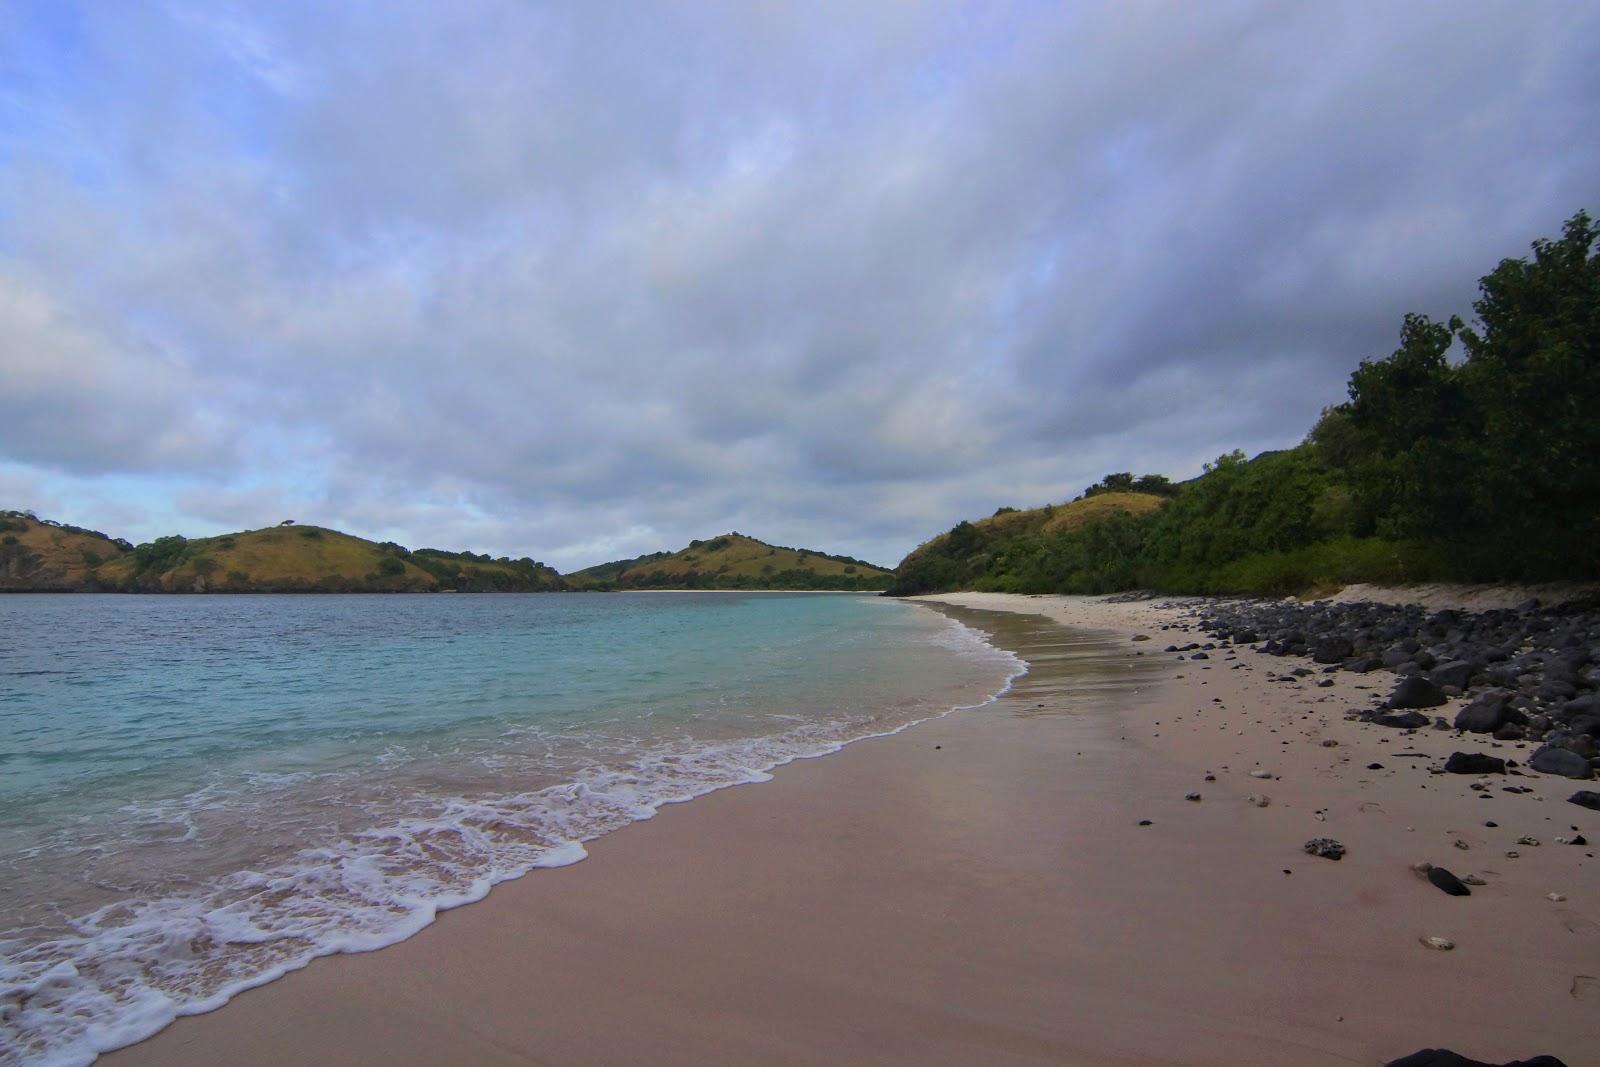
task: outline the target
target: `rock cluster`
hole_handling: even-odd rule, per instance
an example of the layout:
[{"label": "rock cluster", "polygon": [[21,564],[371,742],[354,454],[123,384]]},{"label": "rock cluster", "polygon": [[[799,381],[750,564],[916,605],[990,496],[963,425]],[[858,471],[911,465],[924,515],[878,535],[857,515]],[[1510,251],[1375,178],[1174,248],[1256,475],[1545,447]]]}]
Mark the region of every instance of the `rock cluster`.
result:
[{"label": "rock cluster", "polygon": [[[1386,701],[1360,714],[1369,723],[1403,729],[1437,726],[1507,741],[1525,741],[1540,744],[1526,764],[1535,771],[1578,779],[1591,779],[1600,768],[1600,601],[1572,602],[1548,609],[1532,600],[1513,610],[1429,612],[1415,605],[1245,600],[1219,600],[1198,605],[1199,627],[1219,644],[1254,645],[1269,655],[1308,657],[1327,672],[1391,672],[1400,677]],[[1450,719],[1432,719],[1424,710],[1442,707],[1463,700]]]}]

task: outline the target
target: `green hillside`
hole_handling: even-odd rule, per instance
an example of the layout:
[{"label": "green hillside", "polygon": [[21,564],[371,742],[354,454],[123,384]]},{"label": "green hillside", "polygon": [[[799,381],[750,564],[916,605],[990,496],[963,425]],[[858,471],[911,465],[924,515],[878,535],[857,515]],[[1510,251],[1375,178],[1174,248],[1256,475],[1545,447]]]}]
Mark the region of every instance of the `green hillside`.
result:
[{"label": "green hillside", "polygon": [[714,589],[797,589],[880,590],[889,586],[892,576],[889,570],[852,558],[772,545],[735,532],[703,541],[693,541],[687,548],[675,553],[660,552],[602,564],[566,576],[575,588],[614,590],[665,588]]},{"label": "green hillside", "polygon": [[514,560],[428,549],[411,551],[392,543],[379,543],[317,526],[280,526],[192,540],[177,536],[158,538],[97,567],[87,578],[86,587],[112,591],[165,592],[343,592],[540,591],[566,588],[557,572],[530,559]]},{"label": "green hillside", "polygon": [[118,542],[99,532],[39,519],[30,513],[18,511],[0,511],[0,591],[27,592],[70,591],[82,588],[99,566],[115,563],[132,548],[125,542]]},{"label": "green hillside", "polygon": [[1004,508],[989,517],[962,523],[913,550],[897,567],[890,595],[908,595],[964,589],[1016,592],[1055,592],[1067,587],[1116,587],[1121,576],[1099,574],[1093,551],[1084,551],[1084,530],[1105,534],[1119,528],[1119,520],[1126,521],[1155,512],[1164,504],[1164,497],[1152,493],[1105,491],[1068,503],[1027,510]]},{"label": "green hillside", "polygon": [[1582,211],[1567,222],[1561,239],[1534,241],[1532,259],[1507,259],[1480,280],[1475,323],[1406,315],[1398,348],[1386,358],[1363,360],[1348,379],[1348,401],[1328,407],[1300,446],[1247,458],[1237,450],[1219,457],[1199,479],[1167,488],[1168,503],[1090,513],[1117,497],[1110,489],[1166,484],[1164,479],[1113,474],[1082,501],[1055,510],[1083,517],[1069,530],[1028,511],[961,524],[915,551],[900,564],[891,594],[904,595],[961,588],[1018,592],[1100,593],[1138,588],[1187,593],[1298,594],[1355,583],[1600,580],[1600,335],[1600,228]]}]

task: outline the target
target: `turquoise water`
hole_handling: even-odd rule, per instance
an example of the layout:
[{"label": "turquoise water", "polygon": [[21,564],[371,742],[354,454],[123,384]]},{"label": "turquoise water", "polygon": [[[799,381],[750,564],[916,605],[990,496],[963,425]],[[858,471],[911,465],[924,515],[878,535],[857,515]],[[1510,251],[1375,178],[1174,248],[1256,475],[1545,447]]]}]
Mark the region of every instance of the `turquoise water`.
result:
[{"label": "turquoise water", "polygon": [[653,593],[604,595],[200,597],[12,596],[0,605],[0,1063],[80,1063],[328,952],[373,949],[411,935],[444,908],[479,898],[497,881],[583,858],[583,842],[718,787],[764,780],[773,766],[984,700],[1007,685],[1019,663],[951,620],[915,606],[857,595]]}]

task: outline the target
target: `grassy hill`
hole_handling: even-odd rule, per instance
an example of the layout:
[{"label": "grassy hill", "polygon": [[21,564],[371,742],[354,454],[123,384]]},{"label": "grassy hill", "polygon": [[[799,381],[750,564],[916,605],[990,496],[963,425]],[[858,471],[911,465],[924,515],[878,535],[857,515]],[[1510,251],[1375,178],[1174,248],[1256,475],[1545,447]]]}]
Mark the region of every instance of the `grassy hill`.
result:
[{"label": "grassy hill", "polygon": [[566,588],[557,572],[530,559],[514,560],[428,549],[413,552],[391,542],[379,543],[317,526],[280,526],[191,540],[178,536],[159,538],[101,564],[86,576],[85,587],[109,591],[168,592],[345,592],[538,591]]},{"label": "grassy hill", "polygon": [[1024,510],[1004,508],[987,518],[962,523],[918,547],[902,561],[888,590],[891,595],[909,595],[958,589],[977,589],[1021,592],[1052,591],[1064,585],[1102,584],[1089,571],[1093,557],[1080,552],[1086,537],[1115,536],[1125,522],[1157,511],[1166,501],[1166,497],[1148,492],[1103,492],[1068,503]]},{"label": "grassy hill", "polygon": [[703,541],[693,541],[687,548],[675,553],[659,552],[603,564],[567,575],[567,580],[576,588],[623,590],[661,588],[882,590],[889,585],[893,575],[886,569],[853,558],[772,545],[735,532]]},{"label": "grassy hill", "polygon": [[0,511],[0,591],[26,592],[69,591],[84,587],[98,567],[120,560],[133,546],[114,540],[99,532],[38,519],[28,512]]}]

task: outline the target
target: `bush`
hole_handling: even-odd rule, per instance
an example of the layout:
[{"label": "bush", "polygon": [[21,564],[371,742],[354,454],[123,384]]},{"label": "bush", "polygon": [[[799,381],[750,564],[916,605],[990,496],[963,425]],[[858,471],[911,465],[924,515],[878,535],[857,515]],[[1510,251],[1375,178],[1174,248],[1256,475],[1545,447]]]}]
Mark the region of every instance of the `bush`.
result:
[{"label": "bush", "polygon": [[380,576],[393,577],[405,574],[406,566],[403,560],[393,556],[384,556],[378,563],[377,572]]}]

